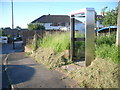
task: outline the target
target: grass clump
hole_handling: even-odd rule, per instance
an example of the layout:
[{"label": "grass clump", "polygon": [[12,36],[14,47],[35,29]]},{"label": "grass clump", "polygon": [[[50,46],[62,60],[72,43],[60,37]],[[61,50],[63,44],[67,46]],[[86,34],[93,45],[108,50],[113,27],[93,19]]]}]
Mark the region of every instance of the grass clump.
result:
[{"label": "grass clump", "polygon": [[[70,48],[70,33],[68,32],[64,32],[62,33],[49,34],[47,35],[41,40],[39,40],[39,46],[45,48],[51,48],[56,52],[61,52],[65,50],[69,50]],[[84,48],[84,42],[77,42],[76,45],[76,47],[81,49]],[[76,36],[77,37],[84,37],[84,35],[82,34],[77,33]]]},{"label": "grass clump", "polygon": [[97,48],[95,52],[96,53],[96,57],[102,58],[105,59],[103,58],[107,59],[111,59],[113,62],[118,63],[120,62],[118,57],[119,55],[118,50],[118,46],[117,48],[115,44],[110,45],[112,46],[105,44],[103,44],[98,47]]},{"label": "grass clump", "polygon": [[109,35],[111,36],[103,36],[97,37],[96,41],[96,45],[99,46],[103,44],[105,44],[110,45],[115,44],[116,40],[116,35],[114,34]]},{"label": "grass clump", "polygon": [[116,39],[116,35],[114,34],[109,35],[111,36],[105,36],[97,37],[96,42],[96,47],[95,51],[96,57],[102,58],[105,59],[109,59],[116,63],[119,63],[120,62],[119,58],[120,54],[119,56],[120,53],[117,52],[119,51],[117,46],[115,45]]},{"label": "grass clump", "polygon": [[47,48],[51,48],[56,52],[61,52],[65,50],[68,50],[70,47],[70,36],[68,32],[64,33],[62,33],[50,34],[46,35],[43,39],[38,42],[40,42],[39,45],[40,47]]}]

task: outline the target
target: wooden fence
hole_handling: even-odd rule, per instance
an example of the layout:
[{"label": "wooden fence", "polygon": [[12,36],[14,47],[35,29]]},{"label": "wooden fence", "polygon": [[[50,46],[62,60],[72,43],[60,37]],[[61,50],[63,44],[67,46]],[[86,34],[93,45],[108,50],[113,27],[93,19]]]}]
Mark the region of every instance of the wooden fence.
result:
[{"label": "wooden fence", "polygon": [[16,37],[19,35],[21,36],[24,44],[25,46],[27,42],[28,44],[34,37],[36,31],[38,38],[42,38],[46,35],[49,34],[58,33],[65,32],[67,31],[55,30],[32,30],[32,31],[25,29],[27,30],[21,30],[13,29],[9,30],[4,30],[5,33],[11,37],[13,37],[13,34],[15,38]]}]

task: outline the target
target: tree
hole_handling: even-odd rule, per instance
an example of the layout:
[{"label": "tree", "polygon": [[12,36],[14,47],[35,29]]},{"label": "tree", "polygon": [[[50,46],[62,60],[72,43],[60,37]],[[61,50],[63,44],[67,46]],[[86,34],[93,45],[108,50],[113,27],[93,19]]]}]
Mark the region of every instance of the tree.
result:
[{"label": "tree", "polygon": [[0,28],[0,36],[7,36],[7,35],[2,28],[1,30]]},{"label": "tree", "polygon": [[103,15],[101,17],[97,17],[96,20],[100,22],[101,25],[103,21],[103,19],[105,16],[105,12],[108,7],[104,7],[101,11],[101,15]]},{"label": "tree", "polygon": [[22,28],[20,26],[16,26],[16,29],[21,30]]},{"label": "tree", "polygon": [[113,25],[117,25],[117,21],[118,13],[118,7],[117,7],[114,9],[110,10],[104,13],[106,13],[106,14],[103,19],[102,25],[109,26]]},{"label": "tree", "polygon": [[42,24],[41,26],[40,23],[32,23],[28,24],[28,30],[45,30],[45,28]]}]

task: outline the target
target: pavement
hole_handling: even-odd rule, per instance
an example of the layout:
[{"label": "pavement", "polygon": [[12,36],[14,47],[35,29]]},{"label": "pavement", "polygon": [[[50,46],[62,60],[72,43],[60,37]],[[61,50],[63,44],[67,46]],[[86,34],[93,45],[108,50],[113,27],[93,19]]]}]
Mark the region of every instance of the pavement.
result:
[{"label": "pavement", "polygon": [[10,52],[7,59],[6,70],[8,77],[9,80],[12,88],[77,88],[79,87],[77,83],[73,80],[69,78],[63,78],[64,74],[60,72],[54,70],[50,70],[45,67],[44,65],[36,63],[35,60],[34,60],[30,57],[26,56],[24,52],[20,52],[20,49],[16,51],[12,51],[11,54]]},{"label": "pavement", "polygon": [[1,80],[0,87],[0,88],[4,89],[3,88],[7,90],[9,90],[9,86],[7,74],[5,70],[5,66],[4,63],[8,54],[11,53],[13,53],[14,52],[12,48],[12,44],[0,44],[0,69],[1,67],[0,72],[0,78],[1,78],[0,82]]},{"label": "pavement", "polygon": [[5,66],[7,58],[8,55],[12,53],[19,52],[23,51],[23,49],[20,43],[19,48],[18,46],[17,48],[15,44],[15,48],[14,50],[12,44],[0,44],[0,89],[10,90],[9,89],[9,83],[10,85],[7,74],[5,70]]}]

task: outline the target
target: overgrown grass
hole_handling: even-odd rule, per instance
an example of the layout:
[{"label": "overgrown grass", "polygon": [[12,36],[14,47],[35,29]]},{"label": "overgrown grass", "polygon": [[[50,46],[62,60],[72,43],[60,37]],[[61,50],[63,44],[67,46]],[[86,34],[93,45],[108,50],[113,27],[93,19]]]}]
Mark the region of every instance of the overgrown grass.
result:
[{"label": "overgrown grass", "polygon": [[[61,52],[65,50],[69,50],[70,48],[70,33],[69,32],[65,32],[63,33],[49,34],[45,36],[42,40],[39,41],[39,46],[42,47],[47,48],[51,48],[57,52]],[[84,46],[82,44],[84,43],[80,42],[75,44],[77,45],[75,46],[78,46],[82,48]],[[80,36],[78,37],[82,37],[85,35],[77,34],[76,33],[76,37]]]},{"label": "overgrown grass", "polygon": [[116,35],[114,34],[109,35],[111,36],[103,36],[97,37],[96,41],[96,45],[99,46],[103,44],[105,44],[110,45],[115,44],[116,40]]},{"label": "overgrown grass", "polygon": [[95,54],[96,52],[96,57],[102,58],[105,59],[111,59],[113,62],[118,63],[120,62],[118,57],[119,55],[118,50],[118,46],[117,48],[115,44],[110,45],[112,46],[105,44],[103,44],[98,47],[96,49]]},{"label": "overgrown grass", "polygon": [[59,52],[63,51],[67,49],[69,49],[70,45],[70,34],[69,36],[68,32],[64,33],[62,33],[50,34],[46,35],[42,40],[40,40],[39,46],[42,47],[47,48],[51,48],[57,52]]},{"label": "overgrown grass", "polygon": [[110,36],[105,36],[97,37],[96,42],[96,48],[95,52],[96,56],[97,57],[105,59],[109,59],[116,63],[119,63],[120,62],[119,57],[120,52],[119,54],[118,51],[119,51],[117,46],[115,44],[116,40],[116,36],[117,35],[113,34]]},{"label": "overgrown grass", "polygon": [[[118,52],[118,50],[119,52],[118,47],[115,46],[116,39],[116,35],[114,34],[110,35],[112,36],[105,36],[97,37],[95,43],[96,41],[95,49],[95,53],[96,57],[102,58],[104,59],[108,59],[108,58],[112,60],[113,62],[118,63],[120,62],[119,58],[120,56]],[[70,33],[68,32],[64,32],[62,33],[48,34],[41,40],[42,39],[38,40],[37,44],[38,42],[38,47],[46,48],[50,48],[54,50],[56,52],[62,52],[66,50],[69,50],[70,48]],[[78,42],[76,42],[75,45],[77,52],[76,50],[77,54],[75,55],[79,55],[79,53],[85,49],[85,43],[82,41]],[[75,37],[84,37],[84,34],[82,34],[76,33]],[[33,49],[34,49],[34,43],[30,44],[28,46]]]},{"label": "overgrown grass", "polygon": [[[72,63],[72,62],[69,58],[70,41],[70,33],[68,32],[64,32],[60,33],[48,34],[42,39],[39,39],[37,43],[38,43],[39,50],[38,48],[33,55],[32,53],[32,55],[35,59],[36,61],[41,63],[47,66],[48,68],[53,69],[57,67],[62,67],[60,66],[66,65]],[[80,42],[82,41],[76,43],[76,47],[79,48],[79,53],[81,49],[82,50],[83,47],[84,49],[84,42]],[[78,33],[77,35],[76,33],[76,37],[84,37],[84,35],[82,35]],[[30,46],[29,44],[29,47],[34,48],[34,44],[33,42]]]}]

